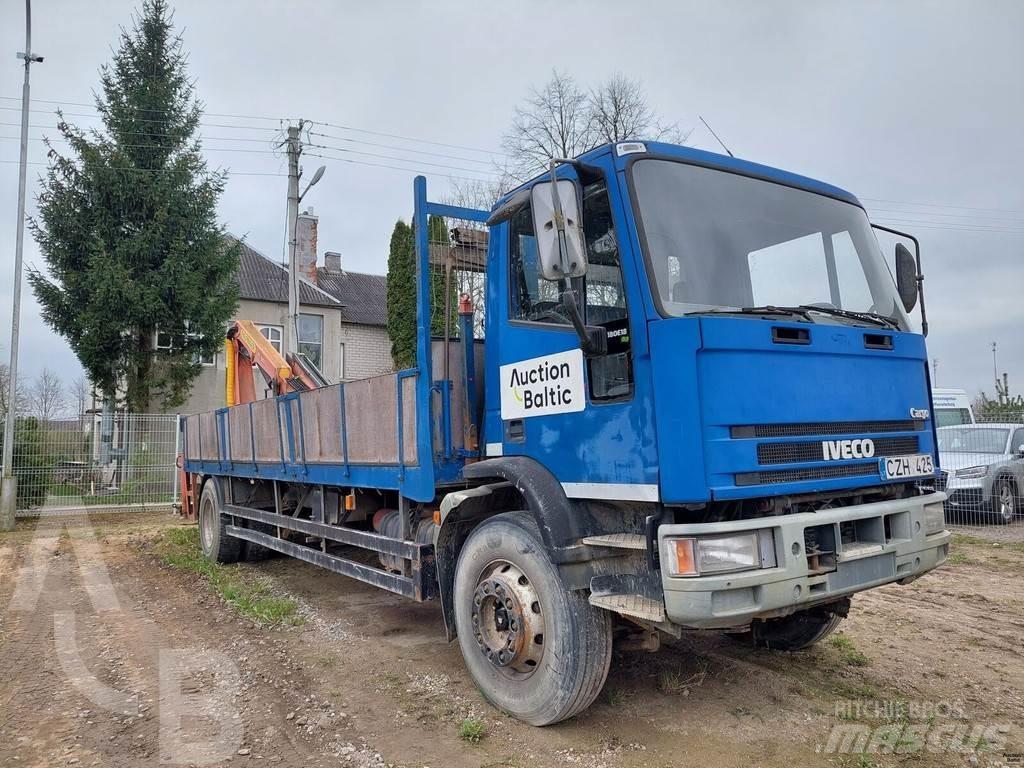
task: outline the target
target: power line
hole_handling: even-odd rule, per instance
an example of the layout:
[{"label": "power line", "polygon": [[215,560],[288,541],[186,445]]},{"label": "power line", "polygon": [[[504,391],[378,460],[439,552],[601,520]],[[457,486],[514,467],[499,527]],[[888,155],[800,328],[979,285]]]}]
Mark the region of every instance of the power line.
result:
[{"label": "power line", "polygon": [[949,208],[984,212],[986,211],[1003,213],[1024,214],[1024,211],[1010,209],[1006,209],[975,207],[925,202],[914,202],[884,199],[878,199],[865,197],[861,197],[861,201],[866,201],[879,203],[894,204],[928,207]]},{"label": "power line", "polygon": [[328,159],[351,164],[363,166],[389,169],[413,174],[434,175],[440,175],[450,179],[475,182],[486,181],[486,179],[465,177],[451,174],[442,174],[438,172],[425,172],[419,169],[395,166],[367,161],[363,161],[346,158],[333,157],[316,153],[303,153],[304,156]]},{"label": "power line", "polygon": [[[288,175],[283,173],[248,171],[236,171],[229,169],[218,169],[230,175],[255,176],[268,176],[283,177]],[[167,169],[150,169],[119,167],[106,167],[105,170],[109,170],[127,173],[163,173]],[[49,167],[47,163],[31,161],[26,164],[33,166]],[[7,164],[15,164],[19,161],[0,159],[0,163]]]},{"label": "power line", "polygon": [[[203,114],[218,117],[222,117],[240,119],[253,119],[279,121],[286,121],[294,118],[290,118],[277,116],[241,115],[226,113],[216,113],[203,110]],[[97,105],[80,102],[48,100],[35,98],[32,102],[51,104],[62,106],[66,105],[71,106],[82,107],[97,110]],[[138,109],[135,111],[146,112],[163,112],[167,110],[155,109]],[[20,101],[20,97],[0,96],[0,99],[7,100]]]},{"label": "power line", "polygon": [[[400,157],[376,153],[365,152],[354,150],[313,143],[308,143],[304,146],[376,158],[401,162],[414,163],[421,165],[435,167],[450,170],[456,170],[479,174],[493,178],[493,176],[487,172],[479,169],[469,168]],[[333,157],[323,156],[329,159],[341,159],[343,158]]]},{"label": "power line", "polygon": [[321,121],[310,121],[315,125],[320,125],[346,131],[361,133],[431,145],[477,152],[495,156],[502,156],[502,153],[463,145],[452,144],[388,133],[364,129]]},{"label": "power line", "polygon": [[359,140],[320,132],[310,131],[308,135],[348,142],[363,145],[396,150],[429,156],[452,159],[461,161],[486,165],[493,162],[492,160],[481,160],[427,151],[404,147]]}]

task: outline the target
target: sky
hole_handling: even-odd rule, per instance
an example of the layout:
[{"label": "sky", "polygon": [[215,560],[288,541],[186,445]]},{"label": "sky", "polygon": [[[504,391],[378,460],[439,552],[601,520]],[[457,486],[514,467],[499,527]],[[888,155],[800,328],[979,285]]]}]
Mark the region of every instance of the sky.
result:
[{"label": "sky", "polygon": [[[516,105],[556,69],[592,86],[618,72],[642,82],[653,109],[691,134],[690,145],[720,151],[696,115],[703,115],[737,156],[824,180],[857,194],[875,221],[915,232],[921,241],[930,329],[928,344],[938,386],[993,391],[992,341],[1014,391],[1024,391],[1024,23],[1024,3],[988,1],[714,2],[447,2],[358,3],[323,0],[180,0],[173,4],[199,97],[207,107],[202,129],[208,164],[232,171],[218,211],[226,226],[263,253],[280,261],[285,244],[286,162],[271,143],[290,120],[314,121],[307,154],[306,178],[323,162],[327,172],[303,203],[319,214],[320,251],[341,251],[345,269],[383,274],[392,224],[412,214],[412,178],[423,172],[433,199],[449,193],[450,177],[487,178]],[[46,153],[40,137],[56,135],[54,110],[62,104],[70,122],[96,127],[93,92],[136,3],[117,0],[34,0],[32,49],[46,60],[33,68],[28,214],[32,215]],[[0,353],[4,362],[9,354],[15,239],[19,115],[23,69],[13,53],[25,49],[22,0],[0,0]],[[31,380],[46,365],[69,382],[82,373],[72,352],[45,326],[28,285],[23,291],[20,377]],[[44,268],[36,243],[26,234],[25,266]]]}]

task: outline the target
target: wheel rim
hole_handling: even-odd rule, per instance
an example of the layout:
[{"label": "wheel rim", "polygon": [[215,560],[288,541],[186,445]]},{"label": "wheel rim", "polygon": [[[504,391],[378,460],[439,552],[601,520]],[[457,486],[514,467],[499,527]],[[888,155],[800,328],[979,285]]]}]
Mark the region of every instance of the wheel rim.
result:
[{"label": "wheel rim", "polygon": [[1003,518],[1008,520],[1012,518],[1015,510],[1015,502],[1012,489],[1009,484],[1004,482],[1000,485],[999,492],[999,510],[1000,514]]},{"label": "wheel rim", "polygon": [[199,518],[199,524],[200,542],[204,553],[209,553],[214,532],[215,516],[211,503],[207,498],[201,502]]},{"label": "wheel rim", "polygon": [[501,673],[510,677],[530,676],[538,667],[544,652],[544,619],[539,596],[527,576],[515,564],[499,559],[485,567],[479,576],[474,594],[471,618],[475,639],[482,655]]}]

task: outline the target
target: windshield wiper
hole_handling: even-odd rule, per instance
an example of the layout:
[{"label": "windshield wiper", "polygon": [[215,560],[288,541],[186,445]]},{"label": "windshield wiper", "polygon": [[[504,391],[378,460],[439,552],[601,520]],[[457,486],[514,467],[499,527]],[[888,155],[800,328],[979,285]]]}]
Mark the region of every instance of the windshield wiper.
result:
[{"label": "windshield wiper", "polygon": [[862,312],[842,309],[830,306],[806,305],[799,305],[799,309],[811,312],[817,312],[834,316],[841,317],[868,322],[897,330],[901,329],[898,322],[892,318],[887,316],[872,312]]},{"label": "windshield wiper", "polygon": [[717,307],[683,313],[685,316],[711,314],[729,314],[784,315],[799,317],[809,322],[813,322],[806,307],[785,307],[766,305],[767,306],[737,308]]}]

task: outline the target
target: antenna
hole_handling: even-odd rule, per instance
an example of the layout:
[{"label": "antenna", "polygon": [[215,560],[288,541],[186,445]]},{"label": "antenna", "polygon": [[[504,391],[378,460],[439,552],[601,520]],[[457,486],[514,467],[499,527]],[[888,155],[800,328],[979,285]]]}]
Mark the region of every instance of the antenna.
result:
[{"label": "antenna", "polygon": [[698,116],[702,123],[706,126],[709,131],[727,153],[731,157],[735,157],[734,155],[715,132],[704,118],[700,114]]}]

